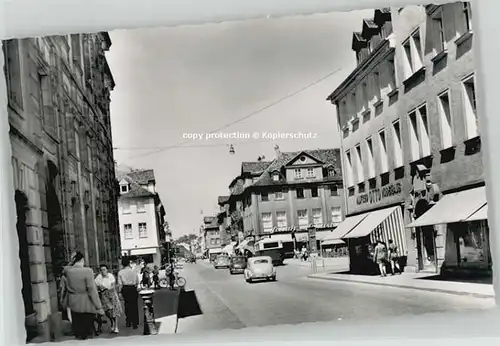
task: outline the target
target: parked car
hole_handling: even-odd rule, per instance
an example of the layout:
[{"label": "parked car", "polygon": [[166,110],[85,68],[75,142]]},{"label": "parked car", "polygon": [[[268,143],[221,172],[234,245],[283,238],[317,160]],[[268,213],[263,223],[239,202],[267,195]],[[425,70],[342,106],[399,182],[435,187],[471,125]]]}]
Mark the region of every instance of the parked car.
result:
[{"label": "parked car", "polygon": [[219,255],[215,260],[213,264],[215,269],[224,268],[229,268],[230,264],[230,260],[228,256],[226,255]]},{"label": "parked car", "polygon": [[269,256],[256,256],[248,259],[246,268],[244,271],[244,277],[246,282],[250,283],[256,280],[276,281],[276,272],[272,262],[272,258]]},{"label": "parked car", "polygon": [[245,272],[244,271],[247,265],[247,258],[244,256],[232,256],[230,260],[229,272],[232,275],[239,273],[241,274]]}]

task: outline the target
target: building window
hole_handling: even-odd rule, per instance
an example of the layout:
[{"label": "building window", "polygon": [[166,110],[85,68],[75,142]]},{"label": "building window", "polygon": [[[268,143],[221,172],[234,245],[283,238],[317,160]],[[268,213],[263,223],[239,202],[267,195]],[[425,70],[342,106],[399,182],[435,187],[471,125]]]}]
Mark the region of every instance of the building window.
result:
[{"label": "building window", "polygon": [[299,210],[297,211],[299,227],[301,229],[307,229],[309,225],[309,223],[307,211],[306,209],[302,209],[304,210]]},{"label": "building window", "polygon": [[471,11],[470,2],[463,2],[463,13],[465,24],[466,32],[468,32],[472,30]]},{"label": "building window", "polygon": [[357,179],[357,183],[360,183],[364,181],[363,162],[361,150],[361,146],[359,144],[355,147],[356,161],[356,167]]},{"label": "building window", "polygon": [[392,128],[393,136],[394,156],[394,160],[395,168],[398,168],[403,166],[403,161],[402,140],[401,134],[400,121],[398,120],[394,122],[393,121]]},{"label": "building window", "polygon": [[368,89],[367,84],[368,83],[364,82],[361,87],[361,96],[362,108],[366,108],[365,107],[368,102],[369,98],[368,93]]},{"label": "building window", "polygon": [[332,223],[338,223],[342,222],[342,216],[341,207],[332,207],[331,209],[331,213]]},{"label": "building window", "polygon": [[408,78],[423,67],[421,42],[420,35],[420,28],[415,31],[412,34],[403,44],[404,61],[405,69],[405,78]]},{"label": "building window", "polygon": [[331,177],[335,176],[335,169],[333,167],[329,167],[328,170],[328,176]]},{"label": "building window", "polygon": [[467,140],[478,136],[479,132],[478,119],[476,107],[476,98],[475,77],[471,76],[462,81],[463,87],[464,101],[466,126],[467,136]]},{"label": "building window", "polygon": [[276,191],[275,194],[275,200],[283,200],[284,198],[284,196],[283,191]]},{"label": "building window", "polygon": [[125,224],[124,227],[124,238],[127,239],[133,239],[132,224]]},{"label": "building window", "polygon": [[373,143],[372,138],[368,138],[366,141],[367,156],[368,174],[368,178],[370,179],[374,177],[375,177],[375,163],[373,149]]},{"label": "building window", "polygon": [[422,157],[430,156],[430,144],[428,124],[427,114],[426,109],[425,105],[409,113],[410,131],[410,137],[411,149],[412,161],[415,161]]},{"label": "building window", "polygon": [[299,168],[298,168],[294,170],[296,180],[297,179],[301,179],[303,177],[302,174],[302,170]]},{"label": "building window", "polygon": [[311,190],[311,197],[314,198],[318,197],[318,188],[316,187],[312,187]]},{"label": "building window", "polygon": [[20,78],[21,71],[19,47],[19,40],[15,39],[3,41],[3,46],[5,61],[4,68],[4,72],[7,84],[8,102],[11,106],[18,107],[21,111],[23,108],[22,83],[22,78]]},{"label": "building window", "polygon": [[352,121],[352,130],[353,134],[355,132],[359,129],[359,119],[357,118],[353,120]]},{"label": "building window", "polygon": [[387,173],[389,169],[388,167],[388,163],[387,146],[385,130],[381,130],[379,133],[379,145],[380,161],[380,165],[381,173]]},{"label": "building window", "polygon": [[335,185],[330,185],[330,192],[331,196],[337,196],[339,195],[338,191],[338,187]]},{"label": "building window", "polygon": [[270,213],[262,213],[262,223],[263,231],[264,233],[268,233],[272,232],[273,225],[272,220],[272,214]]},{"label": "building window", "polygon": [[435,32],[435,45],[436,53],[439,53],[446,49],[446,44],[445,31],[443,21],[443,11],[441,10],[436,14],[432,17],[432,22],[434,26]]},{"label": "building window", "polygon": [[277,211],[276,216],[277,214],[277,227],[282,230],[287,228],[287,222],[286,211]]},{"label": "building window", "polygon": [[307,168],[307,177],[310,178],[314,178],[315,176],[315,172],[314,168]]},{"label": "building window", "polygon": [[263,191],[262,193],[261,191],[261,200],[264,201],[269,201],[269,196],[267,191]]},{"label": "building window", "polygon": [[371,118],[371,110],[369,109],[365,111],[362,115],[363,123],[367,123]]},{"label": "building window", "polygon": [[147,226],[145,222],[142,222],[138,224],[139,228],[139,238],[146,238],[148,237],[147,230]]},{"label": "building window", "polygon": [[146,208],[145,203],[144,201],[138,200],[137,203],[137,212],[140,213],[144,213],[146,212]]},{"label": "building window", "polygon": [[439,102],[439,112],[441,127],[441,135],[442,149],[446,149],[452,147],[454,141],[453,136],[451,112],[450,102],[449,91],[446,91],[438,96]]},{"label": "building window", "polygon": [[80,68],[82,65],[82,57],[80,41],[80,35],[78,34],[72,34],[71,36],[70,34],[71,40],[71,47],[73,62],[77,64]]},{"label": "building window", "polygon": [[349,129],[347,126],[345,129],[344,127],[343,133],[343,137],[344,139],[348,137],[349,135]]},{"label": "building window", "polygon": [[123,193],[127,193],[129,190],[129,186],[125,184],[126,185],[121,185],[121,192]]},{"label": "building window", "polygon": [[298,188],[296,189],[297,199],[303,199],[304,197],[304,189],[302,188]]},{"label": "building window", "polygon": [[393,57],[387,61],[388,66],[389,78],[391,89],[392,90],[394,90],[397,86],[397,80],[396,67],[394,57]]},{"label": "building window", "polygon": [[130,202],[128,201],[123,201],[122,206],[123,210],[123,214],[130,214]]},{"label": "building window", "polygon": [[313,216],[313,223],[315,227],[319,226],[323,224],[322,210],[320,208],[316,208],[312,210]]},{"label": "building window", "polygon": [[273,181],[279,181],[279,174],[275,173],[273,175]]},{"label": "building window", "polygon": [[380,76],[379,72],[374,72],[373,75],[373,94],[376,100],[380,100],[381,98],[381,89]]},{"label": "building window", "polygon": [[346,160],[346,182],[348,187],[350,187],[354,186],[353,177],[353,170],[352,159],[350,151],[346,151],[345,154]]}]

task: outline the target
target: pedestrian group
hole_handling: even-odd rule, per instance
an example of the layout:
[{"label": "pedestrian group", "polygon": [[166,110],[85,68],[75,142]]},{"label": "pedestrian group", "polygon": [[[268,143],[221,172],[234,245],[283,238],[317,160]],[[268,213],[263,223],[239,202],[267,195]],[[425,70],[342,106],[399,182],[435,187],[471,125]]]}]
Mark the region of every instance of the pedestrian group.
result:
[{"label": "pedestrian group", "polygon": [[[122,268],[118,273],[117,278],[109,272],[107,265],[101,265],[99,274],[94,278],[94,273],[92,269],[85,266],[84,256],[81,252],[77,252],[72,255],[70,262],[63,270],[60,285],[60,303],[66,318],[71,322],[73,335],[79,340],[84,340],[100,334],[106,317],[111,325],[111,333],[119,334],[118,319],[123,313],[121,300],[123,300],[127,328],[137,329],[139,325],[139,293],[142,287],[151,287],[151,269],[145,266],[139,271],[135,262],[129,258],[122,258]],[[159,270],[156,265],[152,271],[152,280],[155,288],[159,288]]]}]

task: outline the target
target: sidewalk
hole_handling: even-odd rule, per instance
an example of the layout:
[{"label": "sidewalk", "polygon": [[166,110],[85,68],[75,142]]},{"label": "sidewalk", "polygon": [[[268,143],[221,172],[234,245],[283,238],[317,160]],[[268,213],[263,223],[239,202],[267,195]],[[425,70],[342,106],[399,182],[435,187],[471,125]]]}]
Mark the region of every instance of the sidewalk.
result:
[{"label": "sidewalk", "polygon": [[308,278],[322,280],[340,281],[375,285],[396,287],[400,288],[421,290],[459,295],[468,295],[483,298],[494,298],[494,292],[493,285],[489,284],[473,283],[469,283],[452,281],[430,280],[429,278],[435,276],[435,274],[413,273],[404,273],[400,275],[390,276],[384,277],[346,274],[342,274],[338,273],[325,273],[309,275]]},{"label": "sidewalk", "polygon": [[[327,258],[320,258],[316,259],[316,266],[317,270],[321,272],[328,271],[337,271],[335,272],[345,271],[349,270],[349,260],[347,257]],[[310,258],[307,262],[300,259],[292,259],[286,259],[284,263],[287,265],[300,266],[310,268],[312,268],[312,263]]]},{"label": "sidewalk", "polygon": [[[177,321],[177,312],[179,296],[179,290],[171,291],[167,289],[156,290],[154,297],[154,309],[156,326],[159,334],[174,334],[175,332]],[[139,329],[126,328],[126,321],[124,313],[120,316],[118,321],[119,333],[115,334],[110,333],[110,325],[106,317],[105,319],[108,323],[103,325],[101,334],[93,339],[110,339],[120,337],[142,336],[144,331],[144,316],[142,300],[139,297]],[[75,340],[71,333],[71,324],[67,321],[63,321],[62,327],[63,329],[63,336],[54,341],[58,343],[64,341]],[[35,340],[34,343],[40,343]]]}]

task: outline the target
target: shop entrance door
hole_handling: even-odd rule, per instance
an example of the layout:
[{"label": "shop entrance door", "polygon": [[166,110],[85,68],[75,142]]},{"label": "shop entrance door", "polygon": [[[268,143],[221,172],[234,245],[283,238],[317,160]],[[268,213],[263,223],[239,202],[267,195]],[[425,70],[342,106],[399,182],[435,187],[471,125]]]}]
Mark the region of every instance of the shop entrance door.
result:
[{"label": "shop entrance door", "polygon": [[433,226],[428,226],[424,227],[420,227],[417,232],[417,245],[419,257],[419,271],[426,272],[430,272],[434,273],[437,272],[436,253],[436,249],[435,232]]}]

